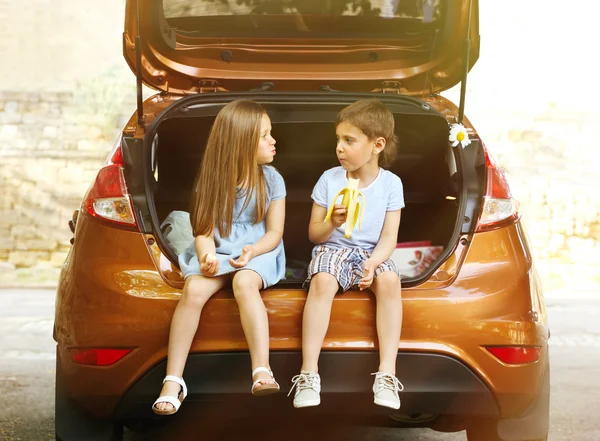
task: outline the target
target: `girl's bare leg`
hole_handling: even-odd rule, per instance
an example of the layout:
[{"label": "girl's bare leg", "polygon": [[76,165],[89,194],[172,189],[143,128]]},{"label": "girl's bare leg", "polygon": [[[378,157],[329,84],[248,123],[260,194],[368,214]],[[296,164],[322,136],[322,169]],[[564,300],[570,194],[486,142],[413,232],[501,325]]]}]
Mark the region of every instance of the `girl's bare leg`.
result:
[{"label": "girl's bare leg", "polygon": [[[210,278],[194,274],[186,279],[182,295],[178,303],[172,318],[169,337],[167,367],[166,374],[182,377],[189,352],[198,327],[201,312],[207,300],[224,286],[227,280],[226,276]],[[164,395],[177,397],[182,386],[174,382],[168,381],[163,384],[160,396]],[[161,402],[155,406],[161,410],[170,410],[174,407],[169,403]]]},{"label": "girl's bare leg", "polygon": [[[251,358],[252,370],[258,367],[265,367],[270,369],[269,356],[269,333],[268,318],[266,309],[260,294],[263,283],[261,276],[253,270],[242,270],[235,273],[233,280],[233,288],[234,296],[239,306],[242,327],[248,344]],[[259,380],[272,381],[271,377],[268,373],[262,372],[258,372],[253,379],[254,381]]]}]

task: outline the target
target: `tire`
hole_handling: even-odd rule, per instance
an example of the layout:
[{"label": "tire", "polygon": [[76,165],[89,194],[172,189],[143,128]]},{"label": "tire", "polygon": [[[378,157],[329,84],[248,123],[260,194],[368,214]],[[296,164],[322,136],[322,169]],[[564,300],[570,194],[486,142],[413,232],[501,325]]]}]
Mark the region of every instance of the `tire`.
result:
[{"label": "tire", "polygon": [[155,419],[149,418],[147,419],[135,419],[127,420],[123,422],[124,426],[131,431],[136,433],[140,435],[145,435],[163,427],[169,424],[169,418]]},{"label": "tire", "polygon": [[[467,441],[505,441],[498,435],[497,426],[497,420],[493,419],[487,419],[476,423],[468,427],[466,432],[467,434]],[[541,438],[519,440],[522,441],[548,441],[548,435]]]},{"label": "tire", "polygon": [[497,421],[492,419],[487,419],[477,422],[476,424],[470,425],[467,429],[467,441],[503,441],[497,433]]},{"label": "tire", "polygon": [[479,420],[470,422],[467,427],[467,441],[506,441],[499,436],[499,432],[508,439],[522,441],[548,441],[550,403],[550,370],[549,357],[546,357],[545,369],[537,399],[533,405],[524,415],[511,419],[499,420],[496,418],[486,418]]},{"label": "tire", "polygon": [[68,397],[67,391],[63,378],[59,354],[57,349],[56,361],[55,404],[55,441],[78,441],[82,440],[91,441],[123,441],[123,426],[117,422],[95,418],[89,415]]}]

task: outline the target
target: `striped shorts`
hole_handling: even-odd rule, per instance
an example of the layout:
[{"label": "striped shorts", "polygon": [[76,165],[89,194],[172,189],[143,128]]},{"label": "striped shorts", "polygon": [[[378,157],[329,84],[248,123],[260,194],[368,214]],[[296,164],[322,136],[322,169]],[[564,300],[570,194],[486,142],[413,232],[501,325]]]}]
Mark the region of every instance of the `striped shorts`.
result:
[{"label": "striped shorts", "polygon": [[[303,286],[308,289],[312,276],[320,272],[332,274],[336,279],[340,286],[341,291],[344,292],[357,285],[363,276],[363,267],[365,260],[369,258],[371,253],[359,248],[349,248],[337,249],[328,247],[323,245],[318,245],[313,252],[313,257],[308,268],[308,277]],[[400,274],[395,264],[391,259],[387,259],[376,268],[374,274],[374,279],[383,272],[388,271],[395,272],[400,279]]]}]

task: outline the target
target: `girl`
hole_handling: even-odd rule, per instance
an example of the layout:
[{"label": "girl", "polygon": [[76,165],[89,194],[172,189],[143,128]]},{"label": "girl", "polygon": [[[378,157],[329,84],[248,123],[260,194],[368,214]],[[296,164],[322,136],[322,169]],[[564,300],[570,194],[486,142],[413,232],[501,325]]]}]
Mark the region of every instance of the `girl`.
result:
[{"label": "girl", "polygon": [[253,371],[252,395],[266,395],[279,391],[279,385],[275,380],[269,366],[269,337],[267,313],[258,291],[278,282],[285,274],[285,258],[282,239],[285,214],[285,186],[282,177],[273,167],[266,165],[272,162],[276,151],[269,118],[263,108],[255,102],[240,100],[227,104],[218,114],[210,133],[192,199],[191,220],[195,241],[178,259],[185,279],[184,289],[173,316],[171,325],[168,350],[167,373],[160,396],[153,405],[154,412],[163,415],[174,414],[187,394],[187,389],[182,377],[186,360],[196,331],[203,306],[210,297],[231,281],[235,298],[239,306],[242,325],[248,343]]}]

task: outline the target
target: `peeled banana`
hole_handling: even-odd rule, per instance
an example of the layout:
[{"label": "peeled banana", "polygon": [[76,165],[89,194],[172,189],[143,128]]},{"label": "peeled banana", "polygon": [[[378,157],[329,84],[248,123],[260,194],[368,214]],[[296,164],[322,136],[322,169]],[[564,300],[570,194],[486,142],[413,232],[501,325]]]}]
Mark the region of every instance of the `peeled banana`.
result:
[{"label": "peeled banana", "polygon": [[366,203],[366,198],[358,189],[360,180],[358,179],[348,178],[348,186],[337,193],[329,209],[324,222],[328,222],[331,217],[335,205],[340,195],[342,195],[342,200],[341,204],[347,208],[347,215],[345,224],[344,237],[348,239],[350,238],[357,223],[359,230],[362,229],[362,221],[364,213],[364,207]]}]

